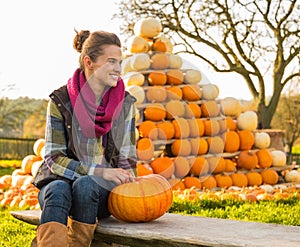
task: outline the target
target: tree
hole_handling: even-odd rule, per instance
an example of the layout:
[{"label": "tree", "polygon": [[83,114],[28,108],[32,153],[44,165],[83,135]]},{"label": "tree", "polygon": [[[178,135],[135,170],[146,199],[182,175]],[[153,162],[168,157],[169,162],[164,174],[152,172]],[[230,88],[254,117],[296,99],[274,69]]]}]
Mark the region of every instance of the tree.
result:
[{"label": "tree", "polygon": [[282,94],[278,105],[277,110],[272,121],[272,125],[276,128],[280,128],[285,130],[286,141],[288,148],[289,152],[291,152],[293,147],[295,143],[300,137],[300,106],[299,108],[300,100],[299,81],[293,81],[287,89],[285,94]]},{"label": "tree", "polygon": [[[259,128],[270,128],[271,121],[277,107],[281,92],[286,84],[294,78],[300,76],[300,18],[300,8],[298,0],[205,0],[154,0],[150,1],[138,0],[122,0],[119,4],[119,11],[116,17],[122,20],[121,33],[133,34],[134,23],[138,20],[149,16],[159,18],[163,26],[163,33],[171,39],[178,51],[193,55],[205,62],[217,72],[230,73],[234,72],[241,76],[246,82],[254,100],[258,105]],[[267,101],[266,89],[271,83],[273,88],[273,93],[269,101]]]}]

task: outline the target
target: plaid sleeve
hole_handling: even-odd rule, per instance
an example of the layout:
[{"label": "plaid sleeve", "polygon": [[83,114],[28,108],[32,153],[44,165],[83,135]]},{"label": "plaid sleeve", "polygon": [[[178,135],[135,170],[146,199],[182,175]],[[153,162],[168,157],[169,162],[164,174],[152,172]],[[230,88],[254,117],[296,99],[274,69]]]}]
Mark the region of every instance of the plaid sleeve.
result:
[{"label": "plaid sleeve", "polygon": [[136,126],[135,125],[135,121],[136,109],[134,105],[135,104],[133,104],[127,116],[126,117],[125,122],[124,135],[122,145],[120,149],[118,167],[128,170],[132,172],[135,177],[136,174],[136,159],[137,161],[136,152],[136,147],[135,130]]},{"label": "plaid sleeve", "polygon": [[73,180],[82,175],[86,174],[86,168],[81,162],[71,159],[67,155],[67,142],[64,119],[62,115],[55,103],[51,99],[48,104],[47,112],[46,131],[46,135],[45,156],[45,160],[47,164],[51,169],[52,172],[59,175],[67,178]]}]

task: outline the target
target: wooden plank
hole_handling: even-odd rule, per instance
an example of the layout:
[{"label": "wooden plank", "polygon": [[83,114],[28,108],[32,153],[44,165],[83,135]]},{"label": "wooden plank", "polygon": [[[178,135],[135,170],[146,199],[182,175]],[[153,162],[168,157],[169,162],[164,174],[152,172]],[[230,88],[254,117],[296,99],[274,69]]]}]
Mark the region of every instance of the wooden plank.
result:
[{"label": "wooden plank", "polygon": [[[245,246],[268,247],[280,246],[289,247],[299,246],[300,240],[300,227],[296,226],[288,226],[276,224],[272,224],[234,220],[220,219],[167,213],[155,221],[146,223],[129,223],[121,222],[112,217],[106,219],[100,220],[95,233],[95,240],[93,246],[97,246],[97,240],[100,244],[102,241],[137,247],[168,246],[176,247],[209,246],[213,247],[220,246]],[[12,212],[13,216],[23,221],[30,223],[36,223],[40,215],[40,211],[33,210],[25,211]]]}]

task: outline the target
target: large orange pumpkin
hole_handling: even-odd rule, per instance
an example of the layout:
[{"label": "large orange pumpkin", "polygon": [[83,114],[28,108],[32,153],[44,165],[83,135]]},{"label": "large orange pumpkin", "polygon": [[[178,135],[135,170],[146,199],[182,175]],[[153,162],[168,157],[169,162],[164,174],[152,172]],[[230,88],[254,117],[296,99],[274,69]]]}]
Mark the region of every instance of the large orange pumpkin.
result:
[{"label": "large orange pumpkin", "polygon": [[208,157],[207,159],[209,166],[209,171],[214,174],[220,173],[225,171],[226,165],[225,161],[223,157],[211,156],[213,157]]},{"label": "large orange pumpkin", "polygon": [[142,176],[146,175],[153,174],[153,171],[151,167],[148,163],[137,163],[136,168],[137,176]]},{"label": "large orange pumpkin", "polygon": [[236,124],[235,120],[231,117],[226,117],[223,119],[219,120],[220,132],[222,133],[228,130],[233,131],[237,130],[236,129]]},{"label": "large orange pumpkin", "polygon": [[151,174],[145,176],[137,177],[134,182],[126,183],[115,187],[111,192],[108,199],[108,208],[111,214],[116,218],[122,221],[129,222],[150,222],[160,217],[166,213],[172,205],[173,195],[171,186],[167,180],[163,176],[156,174]]},{"label": "large orange pumpkin", "polygon": [[167,99],[170,100],[178,100],[182,99],[182,95],[183,96],[181,88],[178,86],[171,86],[166,88],[167,92]]},{"label": "large orange pumpkin", "polygon": [[170,100],[170,101],[166,103],[165,107],[167,115],[166,116],[167,119],[172,119],[176,117],[184,117],[185,113],[185,106],[183,102],[179,100]]},{"label": "large orange pumpkin", "polygon": [[188,176],[184,178],[183,181],[185,185],[186,188],[190,188],[195,187],[193,188],[201,189],[202,187],[202,185],[200,179],[198,177],[194,177]]},{"label": "large orange pumpkin", "polygon": [[233,183],[233,186],[244,187],[246,187],[248,184],[248,179],[246,175],[242,173],[234,173],[230,175]]},{"label": "large orange pumpkin", "polygon": [[201,110],[203,118],[204,117],[215,117],[219,115],[220,111],[219,107],[216,101],[210,100],[212,101],[207,101],[202,103],[201,106]]},{"label": "large orange pumpkin", "polygon": [[170,61],[168,55],[165,53],[155,53],[151,58],[151,68],[155,70],[160,70],[167,69],[169,67]]},{"label": "large orange pumpkin", "polygon": [[161,102],[165,101],[167,97],[167,93],[166,89],[162,86],[153,86],[149,87],[146,93],[146,97],[149,103],[150,102]]},{"label": "large orange pumpkin", "polygon": [[207,138],[208,148],[209,146],[208,152],[214,154],[218,153],[222,153],[224,149],[224,143],[223,139],[219,136],[212,136],[214,137],[209,137]]},{"label": "large orange pumpkin", "polygon": [[220,174],[218,174],[214,176],[216,180],[217,184],[218,187],[223,188],[227,188],[233,185],[231,184],[233,183],[231,178],[230,175]]},{"label": "large orange pumpkin", "polygon": [[220,128],[219,121],[217,119],[213,118],[209,119],[205,119],[203,120],[204,128],[204,135],[207,136],[214,136],[218,134],[220,130]]},{"label": "large orange pumpkin", "polygon": [[261,185],[263,181],[262,182],[262,177],[260,173],[256,172],[248,172],[250,173],[246,173],[246,174],[248,181],[248,186],[257,186]]},{"label": "large orange pumpkin", "polygon": [[210,175],[208,176],[204,176],[200,177],[200,180],[202,184],[202,188],[205,189],[209,190],[214,188],[217,187],[217,182],[214,176],[210,176]]}]

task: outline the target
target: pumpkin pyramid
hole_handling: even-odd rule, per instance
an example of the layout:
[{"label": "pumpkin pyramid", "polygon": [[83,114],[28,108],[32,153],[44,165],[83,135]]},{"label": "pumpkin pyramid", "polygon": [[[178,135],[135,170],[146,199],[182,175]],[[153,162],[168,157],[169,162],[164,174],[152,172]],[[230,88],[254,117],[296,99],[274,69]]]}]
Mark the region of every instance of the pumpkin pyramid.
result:
[{"label": "pumpkin pyramid", "polygon": [[[269,149],[270,137],[267,133],[257,132],[257,115],[252,104],[246,101],[241,101],[231,97],[219,99],[219,88],[214,84],[207,82],[206,78],[201,71],[182,59],[178,54],[173,54],[173,44],[162,32],[162,26],[159,20],[152,18],[142,19],[135,24],[133,36],[128,39],[126,50],[126,57],[122,65],[122,72],[126,88],[136,99],[136,134],[138,163],[137,170],[139,176],[154,173],[160,174],[169,180],[174,189],[196,188],[203,189],[211,189],[215,187],[246,186],[258,186],[262,184],[276,184],[279,180],[278,171],[286,169],[286,162],[285,155],[282,151]],[[282,159],[279,164],[275,162]]]}]

